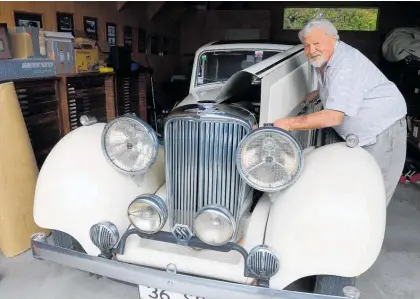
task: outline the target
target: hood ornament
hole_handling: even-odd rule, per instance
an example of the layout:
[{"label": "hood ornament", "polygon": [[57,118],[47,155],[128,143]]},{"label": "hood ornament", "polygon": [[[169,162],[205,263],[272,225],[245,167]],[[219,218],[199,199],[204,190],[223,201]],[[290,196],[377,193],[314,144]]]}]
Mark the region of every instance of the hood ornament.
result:
[{"label": "hood ornament", "polygon": [[209,100],[201,100],[203,101],[198,101],[197,104],[199,108],[200,111],[212,111],[216,110],[217,103],[215,101]]}]

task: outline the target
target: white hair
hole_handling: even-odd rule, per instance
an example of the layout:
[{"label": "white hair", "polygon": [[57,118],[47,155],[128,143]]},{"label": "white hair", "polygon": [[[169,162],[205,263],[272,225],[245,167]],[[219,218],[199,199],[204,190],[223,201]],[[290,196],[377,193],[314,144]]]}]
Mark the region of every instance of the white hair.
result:
[{"label": "white hair", "polygon": [[315,28],[325,29],[328,35],[334,36],[339,41],[339,37],[338,32],[336,28],[331,22],[326,19],[322,18],[317,18],[310,21],[299,31],[298,36],[301,42],[303,43],[303,40],[306,35],[309,34],[310,31]]}]

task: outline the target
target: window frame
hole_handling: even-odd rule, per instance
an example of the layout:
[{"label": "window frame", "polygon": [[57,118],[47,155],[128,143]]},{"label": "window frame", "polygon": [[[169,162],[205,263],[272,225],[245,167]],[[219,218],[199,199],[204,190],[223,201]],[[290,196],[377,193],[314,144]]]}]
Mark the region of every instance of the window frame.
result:
[{"label": "window frame", "polygon": [[325,5],[327,6],[319,5],[312,5],[308,4],[310,5],[302,6],[288,5],[283,7],[282,29],[281,30],[285,31],[294,32],[298,32],[302,29],[292,29],[284,28],[285,14],[286,9],[292,8],[299,9],[311,8],[328,9],[376,9],[377,11],[376,26],[375,30],[370,31],[368,30],[352,30],[338,29],[339,33],[345,32],[354,33],[379,33],[379,24],[381,10],[379,6],[344,6],[336,6]]}]

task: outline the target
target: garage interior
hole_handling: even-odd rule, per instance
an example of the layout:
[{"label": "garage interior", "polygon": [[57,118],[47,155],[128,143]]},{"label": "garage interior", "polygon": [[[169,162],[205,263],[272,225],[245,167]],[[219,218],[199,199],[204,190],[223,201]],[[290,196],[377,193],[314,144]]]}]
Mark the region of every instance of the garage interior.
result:
[{"label": "garage interior", "polygon": [[[123,1],[13,2],[0,2],[0,27],[16,33],[9,41],[10,50],[6,54],[0,52],[0,62],[11,58],[28,59],[35,50],[16,37],[19,27],[30,22],[39,24],[32,25],[49,32],[68,32],[84,43],[96,41],[90,51],[96,51],[98,63],[112,65],[115,70],[122,69],[121,61],[129,68],[118,72],[100,72],[96,69],[88,70],[60,69],[61,73],[34,78],[7,78],[11,74],[0,69],[0,84],[13,81],[36,162],[37,171],[41,168],[47,156],[60,139],[80,126],[80,116],[88,112],[104,123],[126,113],[134,113],[162,133],[164,119],[174,106],[188,95],[192,68],[195,51],[204,44],[220,40],[252,40],[299,45],[298,30],[289,28],[293,15],[285,20],[287,8],[351,9],[377,9],[377,19],[373,29],[339,30],[340,39],[362,52],[392,81],[396,84],[406,99],[411,129],[408,133],[406,166],[400,182],[388,208],[385,240],[379,257],[371,268],[357,279],[356,287],[360,290],[362,299],[411,299],[420,298],[420,136],[413,128],[420,126],[420,56],[411,55],[398,62],[386,61],[382,51],[382,45],[390,32],[398,28],[417,28],[420,21],[420,2],[313,2],[217,1],[193,1],[189,2],[167,1]],[[138,289],[134,286],[97,277],[84,272],[32,258],[29,236],[19,248],[9,247],[10,254],[0,254],[0,298],[62,298],[102,298],[138,298]],[[6,232],[0,239],[0,246],[12,238]],[[63,37],[45,34],[45,38],[64,40]],[[0,198],[0,207],[7,204],[10,199]],[[119,60],[119,56],[129,53],[129,60]],[[0,210],[0,229],[4,232],[9,228],[1,228],[2,214]],[[46,105],[38,105],[33,101],[44,101]],[[23,32],[35,32],[27,26]],[[0,109],[0,126],[6,124],[1,119]],[[6,35],[0,30],[0,39]],[[12,43],[20,44],[17,48]]]}]

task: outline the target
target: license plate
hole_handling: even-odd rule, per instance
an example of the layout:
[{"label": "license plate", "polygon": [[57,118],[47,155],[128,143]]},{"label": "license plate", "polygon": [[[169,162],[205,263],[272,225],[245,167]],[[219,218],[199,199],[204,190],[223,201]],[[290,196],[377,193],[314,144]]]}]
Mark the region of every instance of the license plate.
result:
[{"label": "license plate", "polygon": [[139,293],[139,298],[142,299],[206,299],[203,297],[193,296],[185,294],[175,293],[145,286],[138,285]]}]

